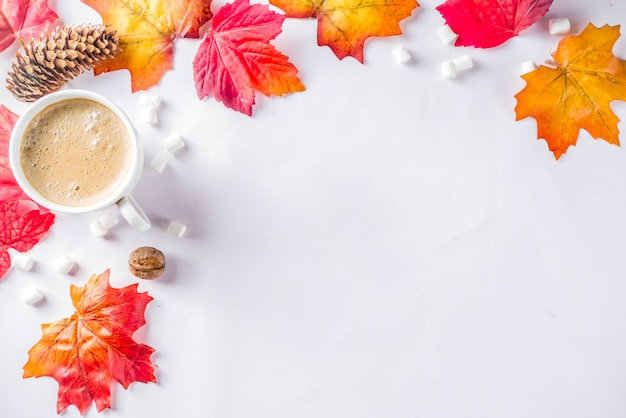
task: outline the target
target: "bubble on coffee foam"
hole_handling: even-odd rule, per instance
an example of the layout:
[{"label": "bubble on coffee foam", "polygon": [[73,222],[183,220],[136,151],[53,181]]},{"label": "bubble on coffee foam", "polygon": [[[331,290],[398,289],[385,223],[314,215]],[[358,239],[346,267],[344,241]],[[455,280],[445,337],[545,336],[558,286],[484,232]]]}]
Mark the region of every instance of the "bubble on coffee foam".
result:
[{"label": "bubble on coffee foam", "polygon": [[91,112],[90,113],[88,116],[89,119],[94,120],[98,120],[102,116],[102,112],[95,110]]}]

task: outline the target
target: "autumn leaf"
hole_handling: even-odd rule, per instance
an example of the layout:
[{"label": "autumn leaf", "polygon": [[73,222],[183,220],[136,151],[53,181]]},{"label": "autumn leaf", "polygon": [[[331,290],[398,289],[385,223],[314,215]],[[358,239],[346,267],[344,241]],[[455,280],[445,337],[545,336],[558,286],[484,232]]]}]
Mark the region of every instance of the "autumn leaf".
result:
[{"label": "autumn leaf", "polygon": [[137,284],[113,289],[109,284],[109,269],[100,275],[92,275],[84,287],[70,286],[70,293],[75,312],[71,317],[42,325],[43,336],[29,351],[29,359],[24,368],[23,378],[47,376],[53,377],[59,384],[57,404],[57,413],[61,413],[70,405],[75,405],[83,415],[93,400],[99,412],[110,407],[111,385],[114,379],[127,389],[131,382],[156,382],[150,357],[154,349],[146,345],[136,343],[132,337],[134,332],[145,324],[144,312],[147,305],[153,298],[146,293],[137,293]]},{"label": "autumn leaf", "polygon": [[9,201],[0,201],[0,277],[3,277],[10,267],[11,263],[10,255],[7,249],[11,248],[20,252],[25,252],[33,248],[48,231],[53,224],[55,216],[51,213],[41,213],[35,204],[29,201],[22,201],[13,200]]},{"label": "autumn leaf", "polygon": [[11,171],[8,154],[8,146],[11,132],[15,123],[19,116],[13,113],[3,105],[0,104],[0,201],[14,200],[29,199],[17,183]]},{"label": "autumn leaf", "polygon": [[132,91],[145,90],[157,84],[165,73],[172,68],[174,43],[177,38],[199,38],[199,28],[211,18],[210,0],[138,0],[134,1],[120,0],[81,0],[86,4],[93,8],[102,16],[103,24],[108,25],[117,30],[122,51],[112,59],[95,67],[95,74],[124,69],[129,69],[131,76]]},{"label": "autumn leaf", "polygon": [[579,36],[570,35],[562,39],[553,55],[557,68],[541,66],[536,70],[521,76],[527,83],[526,87],[516,95],[517,103],[515,109],[517,121],[531,116],[537,120],[538,137],[546,140],[550,149],[557,159],[571,146],[576,144],[580,129],[586,130],[595,139],[601,138],[612,144],[619,145],[619,131],[617,127],[619,120],[610,107],[610,103],[615,100],[626,101],[626,61],[616,58],[611,51],[620,34],[619,27],[606,25],[599,29],[590,23]]},{"label": "autumn leaf", "polygon": [[328,45],[340,60],[350,55],[363,64],[363,52],[365,41],[371,37],[383,37],[401,34],[400,21],[410,16],[413,10],[420,5],[414,0],[270,0],[270,3],[285,11],[287,17],[300,18],[316,18],[318,23],[317,32],[318,45]]},{"label": "autumn leaf", "polygon": [[553,0],[448,0],[436,8],[441,14],[450,28],[459,36],[455,42],[455,46],[473,46],[481,48],[490,48],[500,45],[513,37],[518,36],[521,31],[530,27],[548,12]]},{"label": "autumn leaf", "polygon": [[281,33],[285,16],[271,11],[268,6],[260,4],[250,5],[249,0],[236,0],[231,4],[226,4],[220,8],[213,19],[211,28],[200,45],[193,62],[194,76],[197,93],[200,100],[210,95],[230,108],[250,116],[255,102],[255,90],[267,96],[291,93],[306,90],[297,75],[298,69],[289,62],[287,57],[278,51],[269,42]]},{"label": "autumn leaf", "polygon": [[46,32],[58,19],[58,15],[48,7],[48,0],[2,0],[0,3],[0,53],[11,46],[16,39],[19,39],[28,41],[39,36],[39,34]]}]

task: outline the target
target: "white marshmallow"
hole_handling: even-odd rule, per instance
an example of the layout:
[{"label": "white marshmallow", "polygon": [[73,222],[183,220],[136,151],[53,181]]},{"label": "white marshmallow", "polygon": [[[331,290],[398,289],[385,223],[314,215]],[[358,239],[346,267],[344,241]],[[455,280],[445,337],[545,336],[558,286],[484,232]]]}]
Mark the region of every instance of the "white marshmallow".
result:
[{"label": "white marshmallow", "polygon": [[446,61],[441,64],[441,73],[444,78],[455,78],[456,76],[456,68],[453,62],[451,61]]},{"label": "white marshmallow", "polygon": [[468,55],[464,55],[462,56],[454,59],[453,62],[456,71],[458,72],[473,68],[473,62],[470,56]]},{"label": "white marshmallow", "polygon": [[118,217],[112,212],[110,212],[105,215],[99,219],[105,229],[108,230],[117,224],[119,221]]},{"label": "white marshmallow", "polygon": [[44,299],[44,294],[38,289],[33,287],[24,291],[20,297],[23,302],[29,305],[36,305]]},{"label": "white marshmallow", "polygon": [[550,19],[548,23],[549,27],[549,33],[553,35],[562,35],[570,33],[571,25],[569,19],[565,18],[558,18],[556,19]]},{"label": "white marshmallow", "polygon": [[181,238],[184,234],[186,232],[187,226],[183,224],[176,222],[177,221],[173,221],[169,223],[167,230],[168,233],[179,238]]},{"label": "white marshmallow", "polygon": [[458,36],[446,23],[443,27],[438,30],[437,34],[441,41],[444,43],[448,44],[454,42],[458,37]]},{"label": "white marshmallow", "polygon": [[100,220],[96,220],[90,224],[90,228],[92,232],[97,238],[101,238],[105,236],[108,232],[107,229]]},{"label": "white marshmallow", "polygon": [[157,155],[153,160],[150,165],[150,167],[159,173],[162,173],[165,168],[167,164],[167,160],[164,156],[160,155]]},{"label": "white marshmallow", "polygon": [[163,143],[168,152],[173,155],[174,154],[181,149],[185,147],[185,144],[183,139],[180,135],[175,133],[169,136],[163,140]]},{"label": "white marshmallow", "polygon": [[152,108],[156,109],[160,106],[161,100],[160,96],[154,93],[142,92],[142,93],[139,98],[139,102],[140,106],[147,108]]},{"label": "white marshmallow", "polygon": [[537,64],[533,61],[527,61],[522,63],[522,73],[525,74],[533,71],[537,69],[538,68]]},{"label": "white marshmallow", "polygon": [[407,62],[411,59],[411,56],[408,50],[403,46],[399,46],[392,51],[392,53],[394,57],[399,64],[403,64]]},{"label": "white marshmallow", "polygon": [[18,268],[25,271],[29,271],[33,268],[34,264],[33,258],[23,253],[16,253],[11,259],[11,266]]},{"label": "white marshmallow", "polygon": [[62,256],[57,262],[55,265],[55,269],[60,273],[65,274],[71,274],[74,269],[76,266],[76,262],[75,260],[71,258],[66,256]]},{"label": "white marshmallow", "polygon": [[140,111],[142,120],[145,124],[156,124],[158,121],[158,117],[157,113],[156,108],[152,107],[142,107]]}]

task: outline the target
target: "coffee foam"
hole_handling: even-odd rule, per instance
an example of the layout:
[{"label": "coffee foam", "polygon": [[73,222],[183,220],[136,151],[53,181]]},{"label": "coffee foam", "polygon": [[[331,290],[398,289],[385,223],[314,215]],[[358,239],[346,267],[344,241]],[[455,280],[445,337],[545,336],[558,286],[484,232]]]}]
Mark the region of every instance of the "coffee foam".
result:
[{"label": "coffee foam", "polygon": [[21,142],[21,164],[26,178],[34,189],[45,198],[58,204],[77,207],[90,205],[107,198],[125,176],[131,161],[130,136],[126,127],[119,117],[108,108],[94,101],[86,99],[68,99],[47,107],[34,117],[26,128]]}]

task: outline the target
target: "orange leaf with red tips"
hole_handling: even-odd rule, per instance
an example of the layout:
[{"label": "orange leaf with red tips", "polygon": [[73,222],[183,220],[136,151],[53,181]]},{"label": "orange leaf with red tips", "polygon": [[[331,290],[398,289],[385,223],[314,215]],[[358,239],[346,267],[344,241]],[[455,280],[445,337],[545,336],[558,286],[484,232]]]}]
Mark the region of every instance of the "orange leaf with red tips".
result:
[{"label": "orange leaf with red tips", "polygon": [[553,55],[557,68],[541,66],[536,70],[521,76],[527,83],[526,87],[516,95],[517,103],[515,109],[517,120],[529,117],[536,118],[538,133],[537,137],[545,139],[557,159],[571,146],[575,145],[581,129],[587,130],[595,140],[600,138],[612,144],[619,145],[619,131],[617,127],[619,120],[610,107],[610,103],[615,100],[626,101],[626,61],[619,59],[613,55],[612,48],[620,36],[619,27],[606,25],[599,29],[590,23],[579,36],[570,35],[562,39]]},{"label": "orange leaf with red tips", "polygon": [[26,252],[35,246],[48,232],[54,221],[55,217],[52,213],[41,213],[35,203],[31,201],[25,201],[11,200],[9,201],[0,201],[0,278],[4,275],[11,266],[11,260],[7,249],[11,248],[20,252]]},{"label": "orange leaf with red tips", "polygon": [[223,5],[212,20],[212,27],[199,47],[193,62],[194,76],[197,93],[200,100],[210,95],[230,108],[250,116],[255,102],[255,91],[259,91],[267,96],[291,93],[306,90],[297,75],[298,69],[289,62],[287,57],[278,51],[269,42],[281,32],[284,16],[270,10],[268,6],[260,4],[250,5],[249,0],[236,0],[231,4]]},{"label": "orange leaf with red tips", "polygon": [[150,357],[154,349],[146,345],[136,343],[132,337],[134,332],[145,324],[144,312],[147,305],[153,298],[146,293],[138,293],[136,284],[120,288],[112,288],[109,284],[109,269],[100,275],[92,275],[84,287],[70,286],[71,299],[76,311],[71,317],[47,324],[42,325],[43,336],[29,351],[29,359],[24,368],[24,378],[47,376],[53,377],[59,385],[56,413],[60,413],[70,405],[75,405],[83,415],[93,401],[99,412],[110,407],[111,385],[114,379],[127,389],[131,382],[156,382]]},{"label": "orange leaf with red tips", "polygon": [[131,74],[132,92],[143,90],[158,84],[163,75],[172,68],[172,61],[175,39],[180,38],[199,38],[199,28],[211,18],[210,0],[190,0],[186,1],[174,0],[138,0],[134,1],[118,0],[81,0],[86,4],[93,8],[102,16],[103,24],[111,26],[119,35],[122,52],[111,59],[95,67],[95,75],[121,69],[128,69]]},{"label": "orange leaf with red tips", "polygon": [[39,34],[47,31],[54,22],[58,19],[58,15],[48,7],[48,0],[2,0],[0,3],[0,52],[6,49],[17,39],[28,41],[32,38],[36,38]]},{"label": "orange leaf with red tips", "polygon": [[363,64],[363,52],[365,41],[371,37],[383,37],[401,34],[400,21],[410,16],[413,10],[420,5],[414,0],[270,0],[270,3],[285,11],[287,17],[302,18],[316,18],[318,23],[317,34],[318,45],[328,45],[340,60],[350,55]]}]

